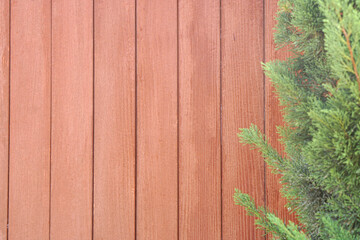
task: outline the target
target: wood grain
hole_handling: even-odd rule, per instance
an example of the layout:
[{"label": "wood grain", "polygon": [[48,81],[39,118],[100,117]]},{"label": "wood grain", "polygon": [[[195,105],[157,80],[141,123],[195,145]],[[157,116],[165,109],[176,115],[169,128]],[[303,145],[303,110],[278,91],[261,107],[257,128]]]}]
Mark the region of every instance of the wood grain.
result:
[{"label": "wood grain", "polygon": [[13,240],[32,239],[49,239],[49,212],[50,158],[50,106],[51,40],[51,7],[50,0],[20,1],[13,0],[11,4],[11,63],[10,122],[10,139],[9,218],[9,239]]},{"label": "wood grain", "polygon": [[168,1],[156,0],[151,1],[143,0],[137,0],[137,7],[137,111],[137,144],[137,239],[177,239],[178,207],[177,196],[177,138],[177,0]]},{"label": "wood grain", "polygon": [[92,239],[92,187],[93,117],[93,6],[91,1],[73,0],[75,1],[54,0],[52,4],[52,120],[52,161],[51,166],[52,170],[51,183],[51,240],[66,239]]},{"label": "wood grain", "polygon": [[[269,139],[269,143],[279,151],[283,153],[283,148],[278,140],[280,137],[277,132],[276,126],[283,125],[281,110],[274,87],[272,85],[270,79],[266,78],[266,116],[265,120],[266,124],[266,134]],[[276,50],[276,46],[274,42],[274,36],[276,21],[275,19],[277,10],[277,0],[269,0],[265,2],[265,53],[265,60],[266,62],[277,59],[283,60],[291,56],[287,49]],[[289,220],[294,222],[296,218],[294,214],[289,214],[289,211],[285,207],[286,199],[282,197],[279,190],[281,189],[280,179],[280,175],[272,174],[270,169],[266,169],[266,193],[267,207],[270,211],[275,213],[282,219],[287,222]]]},{"label": "wood grain", "polygon": [[180,209],[179,213],[180,229],[180,239],[221,239],[221,173],[220,138],[220,8],[219,1],[211,0],[181,0],[179,4],[179,111],[179,153]]},{"label": "wood grain", "polygon": [[238,130],[254,123],[264,131],[276,149],[283,152],[275,126],[283,124],[277,98],[269,79],[265,79],[259,62],[290,57],[286,50],[276,51],[273,37],[277,0],[166,0],[100,0],[96,1],[36,0],[30,1],[2,0],[0,6],[0,240],[33,239],[92,239],[96,240],[107,239],[265,239],[264,232],[256,229],[253,218],[247,216],[244,209],[233,204],[234,189],[238,188],[254,197],[258,205],[264,205],[285,220],[296,220],[283,205],[287,202],[280,195],[279,177],[264,169],[264,163],[259,153],[239,143]]},{"label": "wood grain", "polygon": [[245,1],[228,0],[222,2],[222,43],[221,47],[222,55],[222,136],[223,167],[222,171],[223,193],[223,239],[239,239],[243,240],[262,239],[264,232],[256,229],[253,217],[247,216],[244,208],[234,205],[233,199],[234,189],[237,188],[253,197],[257,204],[264,206],[264,163],[258,151],[250,151],[250,147],[240,144],[237,135],[239,128],[247,128],[253,123],[263,130],[264,122],[264,80],[261,65],[263,58],[263,0]]},{"label": "wood grain", "polygon": [[109,1],[95,1],[95,92],[94,169],[94,239],[130,239],[135,239],[135,1],[131,0],[122,1],[113,0]]},{"label": "wood grain", "polygon": [[8,162],[9,158],[8,156],[9,138],[9,38],[10,34],[9,29],[9,10],[10,4],[9,0],[5,0],[0,2],[0,55],[1,62],[0,73],[0,240],[7,240],[7,221],[8,199]]}]

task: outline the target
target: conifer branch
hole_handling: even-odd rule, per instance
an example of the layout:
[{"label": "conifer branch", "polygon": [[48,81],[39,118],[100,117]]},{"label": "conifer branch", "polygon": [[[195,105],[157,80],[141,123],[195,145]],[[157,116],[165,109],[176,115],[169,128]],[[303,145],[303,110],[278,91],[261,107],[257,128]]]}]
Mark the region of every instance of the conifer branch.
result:
[{"label": "conifer branch", "polygon": [[[282,194],[288,201],[289,212],[295,211],[299,224],[285,222],[263,207],[257,207],[251,197],[240,191],[236,191],[234,198],[236,204],[245,207],[250,215],[257,218],[256,224],[276,239],[287,240],[345,240],[360,240],[360,134],[359,120],[360,116],[359,92],[360,88],[360,65],[356,66],[359,60],[356,50],[359,46],[360,30],[360,0],[279,0],[280,9],[278,16],[276,43],[280,46],[290,45],[293,56],[284,61],[269,62],[264,65],[265,72],[274,84],[283,109],[285,126],[278,129],[284,145],[285,158],[268,144],[270,143],[254,124],[249,129],[241,129],[239,136],[242,142],[251,145],[260,150],[268,164],[281,176]],[[335,85],[335,79],[341,82]],[[354,82],[354,74],[357,82]]]},{"label": "conifer branch", "polygon": [[359,72],[358,74],[356,63],[354,57],[353,52],[350,41],[350,37],[349,35],[343,27],[342,30],[342,31],[346,39],[348,50],[349,50],[352,63],[354,71],[354,73],[356,77],[359,87],[359,92],[360,90],[360,81]]}]

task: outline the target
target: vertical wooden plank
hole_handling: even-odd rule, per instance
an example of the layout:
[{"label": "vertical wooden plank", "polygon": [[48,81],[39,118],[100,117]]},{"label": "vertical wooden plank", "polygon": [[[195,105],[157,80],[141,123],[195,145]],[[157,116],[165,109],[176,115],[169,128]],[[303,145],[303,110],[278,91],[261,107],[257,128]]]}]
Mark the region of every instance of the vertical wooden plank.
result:
[{"label": "vertical wooden plank", "polygon": [[50,113],[51,49],[51,1],[47,0],[23,1],[12,0],[11,5],[11,62],[10,123],[10,140],[9,219],[9,239],[13,240],[32,239],[49,239],[49,223],[50,147]]},{"label": "vertical wooden plank", "polygon": [[61,0],[53,0],[52,5],[52,94],[52,136],[51,217],[51,240],[64,239],[92,239],[92,188],[93,116],[93,2],[80,0],[69,1]]},{"label": "vertical wooden plank", "polygon": [[177,213],[178,209],[177,194],[177,74],[177,0],[168,1],[158,0],[137,0],[137,111],[137,143],[137,232],[137,239],[177,239]]},{"label": "vertical wooden plank", "polygon": [[9,38],[10,34],[9,29],[9,7],[10,3],[9,0],[5,0],[0,2],[0,57],[1,61],[0,74],[0,240],[7,240],[7,224],[8,190],[8,162],[9,132]]},{"label": "vertical wooden plank", "polygon": [[122,1],[112,0],[110,1],[95,1],[95,91],[94,170],[94,240],[107,239],[135,239],[135,1],[131,0]]},{"label": "vertical wooden plank", "polygon": [[[283,152],[283,148],[278,140],[279,138],[276,127],[283,124],[281,110],[276,94],[274,91],[275,90],[271,84],[270,79],[266,78],[266,120],[265,118],[266,126],[266,135],[269,139],[269,143],[279,151]],[[283,60],[290,56],[290,54],[286,49],[276,50],[276,46],[274,42],[274,30],[276,22],[275,18],[277,10],[277,4],[278,0],[267,0],[265,4],[265,58],[266,62],[277,59]],[[266,169],[266,192],[267,208],[271,211],[277,213],[278,216],[285,221],[292,220],[294,223],[295,219],[295,215],[289,213],[285,207],[286,199],[282,197],[279,191],[281,189],[280,176],[272,174],[270,169]]]},{"label": "vertical wooden plank", "polygon": [[216,0],[179,0],[179,7],[179,114],[179,153],[180,209],[179,213],[180,225],[180,239],[221,239],[221,171],[220,136],[220,2]]},{"label": "vertical wooden plank", "polygon": [[249,146],[240,145],[237,135],[238,129],[248,127],[253,123],[262,129],[264,125],[264,79],[261,64],[263,60],[263,0],[246,1],[226,0],[222,2],[222,98],[223,160],[223,239],[263,239],[264,231],[256,230],[253,217],[247,216],[244,209],[234,205],[233,199],[234,189],[238,188],[254,197],[257,204],[264,206],[264,163],[259,153],[255,151],[250,151]]}]

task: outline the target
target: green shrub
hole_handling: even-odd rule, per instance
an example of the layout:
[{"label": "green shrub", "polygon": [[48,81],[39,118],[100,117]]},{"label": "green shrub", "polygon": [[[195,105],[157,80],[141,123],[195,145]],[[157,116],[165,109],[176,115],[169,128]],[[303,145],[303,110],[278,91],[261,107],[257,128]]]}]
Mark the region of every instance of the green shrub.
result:
[{"label": "green shrub", "polygon": [[296,212],[300,224],[297,226],[291,222],[285,226],[282,220],[260,207],[256,207],[253,200],[247,195],[237,190],[234,196],[235,203],[245,207],[249,214],[257,218],[257,224],[278,239],[360,239],[360,76],[360,0],[280,0],[279,5],[277,30],[275,36],[275,41],[279,47],[289,46],[293,56],[285,61],[274,61],[264,65],[265,72],[274,85],[283,109],[285,126],[277,127],[287,155],[282,156],[268,144],[266,137],[254,126],[240,131],[239,135],[241,142],[252,145],[259,150],[274,173],[281,175],[282,193],[288,200],[288,207]]}]

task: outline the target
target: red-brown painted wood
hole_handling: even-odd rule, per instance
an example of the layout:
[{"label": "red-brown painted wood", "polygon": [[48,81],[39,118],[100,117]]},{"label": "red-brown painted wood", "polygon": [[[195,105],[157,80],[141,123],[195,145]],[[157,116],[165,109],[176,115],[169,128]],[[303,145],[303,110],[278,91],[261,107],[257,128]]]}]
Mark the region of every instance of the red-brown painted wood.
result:
[{"label": "red-brown painted wood", "polygon": [[135,1],[131,0],[122,1],[113,0],[109,1],[95,1],[95,96],[94,161],[94,240],[105,239],[109,240],[126,239],[135,239]]},{"label": "red-brown painted wood", "polygon": [[222,40],[221,44],[222,60],[222,143],[223,161],[222,165],[223,211],[223,239],[239,239],[243,240],[262,239],[264,232],[256,229],[253,217],[247,216],[244,208],[234,205],[233,199],[234,189],[237,188],[253,197],[257,204],[264,206],[264,163],[258,151],[251,151],[249,147],[240,144],[237,135],[238,129],[249,127],[252,122],[262,129],[264,125],[264,78],[261,66],[263,59],[264,42],[263,37],[263,0],[246,1],[228,0],[222,2],[222,29]]},{"label": "red-brown painted wood", "polygon": [[93,5],[92,1],[75,0],[71,1],[59,0],[52,0],[52,7],[52,138],[51,175],[51,240],[86,239],[92,239],[92,230],[93,158]]},{"label": "red-brown painted wood", "polygon": [[10,4],[9,0],[5,0],[0,2],[0,240],[7,240],[7,224],[8,190],[8,162],[9,132],[9,38],[10,34],[9,29],[9,9]]},{"label": "red-brown painted wood", "polygon": [[10,120],[10,137],[9,214],[9,240],[15,240],[32,239],[36,240],[49,238],[50,154],[50,131],[51,67],[51,0],[21,1],[11,1],[11,45]]},{"label": "red-brown painted wood", "polygon": [[177,159],[177,0],[166,1],[160,0],[137,0],[137,201],[137,231],[136,235],[138,240],[147,239],[177,239],[178,212],[177,191],[177,172],[178,168]]},{"label": "red-brown painted wood", "polygon": [[221,166],[220,143],[220,6],[219,1],[211,0],[179,0],[179,114],[179,175],[179,190],[180,208],[179,215],[180,227],[179,231],[180,239],[221,239]]},{"label": "red-brown painted wood", "polygon": [[[260,154],[238,143],[238,129],[254,123],[264,130],[273,146],[282,152],[275,126],[282,124],[280,109],[270,81],[264,78],[260,62],[290,56],[286,51],[275,51],[273,36],[277,0],[222,0],[175,0],[73,1],[57,0],[11,1],[11,14],[9,0],[0,3],[0,203],[0,239],[89,239],[232,239],[264,239],[262,231],[256,230],[253,217],[247,217],[243,208],[233,205],[234,188],[238,188],[254,197],[258,205],[265,205],[285,220],[295,220],[284,207],[285,201],[279,194],[279,178],[266,170]],[[8,168],[10,168],[9,197],[8,201]],[[9,219],[9,236],[5,235]]]}]

